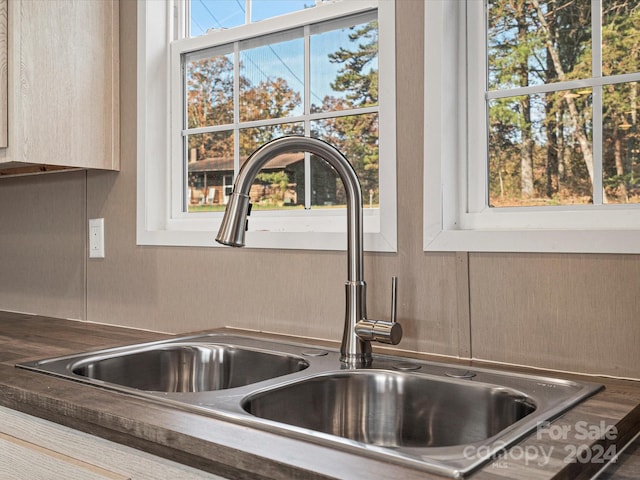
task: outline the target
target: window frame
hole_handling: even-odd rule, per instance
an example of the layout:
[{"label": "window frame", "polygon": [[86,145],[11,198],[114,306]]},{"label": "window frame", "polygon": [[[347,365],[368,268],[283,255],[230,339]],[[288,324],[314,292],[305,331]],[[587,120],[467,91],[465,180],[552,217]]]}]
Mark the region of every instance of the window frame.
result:
[{"label": "window frame", "polygon": [[[188,43],[190,50],[205,48],[210,42],[207,35],[176,41],[169,40],[184,35],[185,0],[170,2],[138,2],[138,114],[137,241],[138,245],[219,246],[213,241],[223,215],[217,212],[202,212],[187,214],[175,207],[183,202],[182,186],[176,180],[185,176],[182,162],[172,161],[178,150],[175,133],[182,128],[181,107],[175,103],[176,89],[172,87],[179,79],[181,46]],[[328,20],[378,7],[379,29],[379,53],[380,77],[379,122],[380,140],[380,209],[364,209],[364,248],[370,251],[396,252],[397,248],[395,102],[395,1],[366,0],[359,2],[330,3],[291,14],[300,23],[317,23],[319,8]],[[346,244],[346,209],[284,211],[257,211],[252,214],[246,247],[286,249],[343,250]],[[279,28],[292,28],[292,24],[276,17],[251,24],[256,36],[273,32]],[[219,36],[216,43],[236,41],[239,30],[230,29],[214,33]]]},{"label": "window frame", "polygon": [[[487,159],[486,125],[487,119],[485,97],[486,75],[485,24],[484,0],[454,1],[444,0],[425,3],[425,78],[424,141],[425,163],[424,186],[424,251],[566,252],[571,253],[640,253],[640,205],[588,205],[541,207],[511,207],[491,208],[487,206]],[[602,83],[601,79],[594,78],[592,82],[566,82],[572,87]],[[619,75],[619,81],[638,81],[638,74]]]}]

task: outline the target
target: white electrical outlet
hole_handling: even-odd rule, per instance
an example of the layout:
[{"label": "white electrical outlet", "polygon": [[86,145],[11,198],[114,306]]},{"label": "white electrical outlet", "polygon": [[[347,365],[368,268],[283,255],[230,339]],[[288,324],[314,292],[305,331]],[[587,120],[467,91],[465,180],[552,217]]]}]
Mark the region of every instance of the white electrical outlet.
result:
[{"label": "white electrical outlet", "polygon": [[89,219],[89,258],[105,258],[104,241],[104,218]]}]

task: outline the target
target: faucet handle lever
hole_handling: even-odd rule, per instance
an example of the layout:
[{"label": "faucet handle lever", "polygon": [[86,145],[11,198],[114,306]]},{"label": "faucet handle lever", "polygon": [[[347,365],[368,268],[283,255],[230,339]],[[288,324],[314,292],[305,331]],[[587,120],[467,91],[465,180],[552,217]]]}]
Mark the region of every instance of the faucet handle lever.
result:
[{"label": "faucet handle lever", "polygon": [[402,337],[402,326],[396,321],[397,309],[397,276],[392,276],[391,318],[390,321],[380,320],[375,320],[363,319],[358,322],[355,329],[356,333],[362,340],[369,341],[375,341],[386,344],[397,345],[400,341]]},{"label": "faucet handle lever", "polygon": [[390,319],[391,323],[396,323],[397,313],[397,276],[392,276],[391,297],[391,314]]}]

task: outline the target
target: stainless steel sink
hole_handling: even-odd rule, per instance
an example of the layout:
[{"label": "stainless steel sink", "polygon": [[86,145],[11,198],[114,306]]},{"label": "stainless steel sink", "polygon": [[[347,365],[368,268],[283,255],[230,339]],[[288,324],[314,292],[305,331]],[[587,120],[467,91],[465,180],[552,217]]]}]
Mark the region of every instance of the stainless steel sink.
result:
[{"label": "stainless steel sink", "polygon": [[336,350],[322,350],[305,344],[266,340],[249,336],[213,333],[29,362],[17,366],[143,397],[174,406],[279,434],[456,478],[469,474],[509,446],[535,431],[537,426],[560,415],[602,387],[596,384],[477,368],[466,369],[446,363],[419,361],[396,356],[374,355],[370,368],[345,369]]},{"label": "stainless steel sink", "polygon": [[243,409],[255,416],[382,447],[404,447],[423,448],[470,444],[490,438],[536,410],[536,405],[524,393],[504,387],[450,379],[438,379],[421,375],[375,370],[364,370],[326,374],[250,396],[243,402]]}]

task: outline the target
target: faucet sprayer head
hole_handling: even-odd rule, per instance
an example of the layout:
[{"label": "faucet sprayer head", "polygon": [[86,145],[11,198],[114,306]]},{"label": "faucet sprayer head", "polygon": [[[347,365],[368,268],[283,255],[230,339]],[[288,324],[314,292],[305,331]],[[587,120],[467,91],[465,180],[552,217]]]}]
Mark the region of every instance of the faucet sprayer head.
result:
[{"label": "faucet sprayer head", "polygon": [[230,197],[224,215],[216,240],[219,243],[230,246],[237,247],[243,247],[245,244],[245,235],[247,219],[247,215],[249,214],[251,205],[249,196],[234,191]]}]

